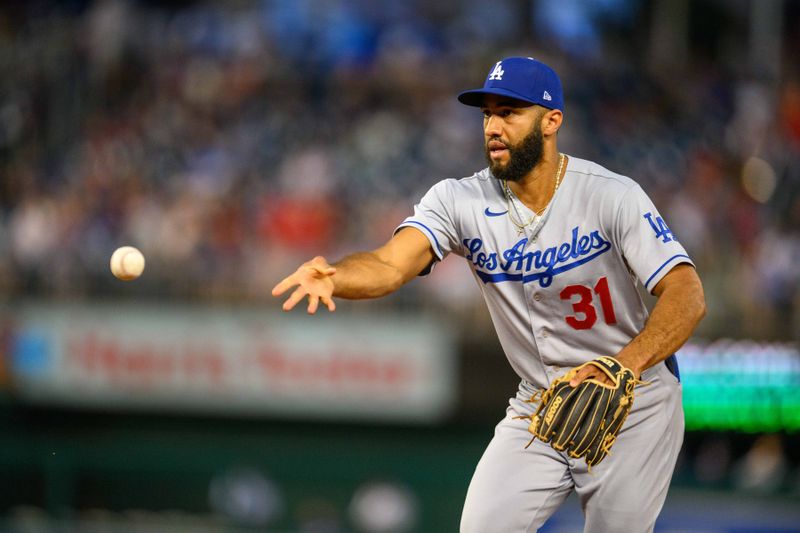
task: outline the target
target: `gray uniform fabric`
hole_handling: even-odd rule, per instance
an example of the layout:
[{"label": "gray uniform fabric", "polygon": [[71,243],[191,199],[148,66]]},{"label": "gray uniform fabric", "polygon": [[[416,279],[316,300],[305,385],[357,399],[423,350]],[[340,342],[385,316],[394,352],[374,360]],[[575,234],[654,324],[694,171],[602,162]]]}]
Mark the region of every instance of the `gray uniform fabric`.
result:
[{"label": "gray uniform fabric", "polygon": [[531,436],[527,429],[528,422],[513,417],[530,414],[534,407],[524,402],[534,390],[526,381],[521,384],[516,398],[511,399],[506,417],[497,426],[494,436],[478,464],[468,490],[460,530],[465,533],[490,532],[533,532],[542,526],[572,490],[576,491],[586,517],[585,532],[651,532],[665,499],[676,460],[682,443],[684,423],[680,397],[680,383],[663,364],[644,371],[643,378],[651,381],[650,385],[637,387],[634,408],[625,423],[609,455],[589,472],[584,459],[573,459],[537,439],[525,450]]},{"label": "gray uniform fabric", "polygon": [[[609,456],[589,473],[584,460],[573,460],[537,440],[526,450],[530,438],[526,421],[511,418],[530,413],[537,406],[521,402],[573,367],[602,355],[614,355],[642,330],[648,314],[636,288],[639,281],[650,291],[677,263],[693,263],[642,189],[634,181],[586,160],[570,157],[563,181],[540,219],[517,200],[505,198],[500,182],[485,169],[468,178],[443,180],[432,187],[398,229],[411,226],[425,234],[439,260],[452,252],[467,259],[486,302],[507,359],[523,381],[477,467],[467,495],[461,526],[462,532],[499,532],[536,531],[573,489],[580,497],[586,516],[586,531],[650,531],[662,506],[683,436],[683,416],[678,379],[662,363],[642,373],[651,384],[637,387],[633,408]],[[532,221],[522,231],[513,223]]]}]

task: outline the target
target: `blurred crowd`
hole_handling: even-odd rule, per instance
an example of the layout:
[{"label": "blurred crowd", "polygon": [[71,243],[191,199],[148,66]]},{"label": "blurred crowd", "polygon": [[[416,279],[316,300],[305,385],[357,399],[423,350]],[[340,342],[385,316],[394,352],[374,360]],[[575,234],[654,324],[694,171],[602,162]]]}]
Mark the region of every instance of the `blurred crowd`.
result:
[{"label": "blurred crowd", "polygon": [[[316,253],[332,257],[382,243],[425,191],[439,179],[466,176],[484,167],[480,111],[457,104],[456,92],[479,85],[495,60],[508,55],[533,55],[554,66],[564,81],[567,112],[558,146],[568,154],[593,160],[642,184],[697,264],[706,287],[710,312],[700,332],[708,336],[797,339],[800,333],[800,71],[794,60],[800,39],[788,29],[782,37],[784,58],[777,76],[732,59],[743,45],[720,35],[717,49],[692,41],[685,59],[663,60],[636,28],[652,23],[642,3],[606,1],[616,9],[585,13],[585,20],[559,19],[540,2],[399,2],[286,0],[220,3],[108,1],[59,3],[36,2],[0,7],[0,296],[10,299],[138,296],[219,301],[267,302],[272,284]],[[417,304],[465,309],[482,305],[465,266],[448,259],[429,281],[411,284],[404,294]],[[148,259],[145,275],[132,286],[115,282],[107,267],[112,250],[127,243],[139,247]]]}]

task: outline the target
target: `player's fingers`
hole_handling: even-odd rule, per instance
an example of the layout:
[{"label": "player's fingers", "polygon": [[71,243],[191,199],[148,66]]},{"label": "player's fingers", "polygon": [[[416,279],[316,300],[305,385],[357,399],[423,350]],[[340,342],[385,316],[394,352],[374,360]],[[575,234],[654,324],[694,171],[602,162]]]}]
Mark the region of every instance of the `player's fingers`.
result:
[{"label": "player's fingers", "polygon": [[611,384],[612,380],[604,373],[599,370],[589,366],[587,366],[580,371],[571,379],[570,384],[573,388],[586,379],[593,379],[605,384]]},{"label": "player's fingers", "polygon": [[336,271],[334,267],[329,267],[325,269],[321,269],[316,267],[312,265],[305,266],[304,274],[308,276],[313,279],[321,279],[329,277],[333,275]]},{"label": "player's fingers", "polygon": [[295,278],[294,274],[285,278],[278,283],[273,288],[271,292],[272,296],[280,296],[290,288],[298,283]]},{"label": "player's fingers", "polygon": [[570,386],[575,387],[579,385],[583,381],[590,378],[595,376],[598,372],[590,366],[586,366],[580,370],[574,375],[570,381]]},{"label": "player's fingers", "polygon": [[613,380],[610,378],[604,373],[600,372],[594,379],[596,379],[602,383],[609,385],[613,384]]},{"label": "player's fingers", "polygon": [[319,297],[315,295],[309,294],[309,302],[307,310],[309,314],[315,314],[318,308],[319,301]]},{"label": "player's fingers", "polygon": [[335,267],[327,266],[323,266],[309,265],[311,275],[317,278],[322,277],[334,275],[336,271]]},{"label": "player's fingers", "polygon": [[325,296],[321,296],[320,299],[323,304],[327,306],[328,310],[331,312],[335,311],[336,308],[335,303],[332,298]]},{"label": "player's fingers", "polygon": [[336,268],[331,266],[329,266],[323,269],[317,269],[317,271],[321,274],[326,276],[330,276],[336,273]]},{"label": "player's fingers", "polygon": [[320,274],[327,276],[333,275],[336,271],[335,267],[331,266],[324,257],[320,256],[316,256],[307,264]]},{"label": "player's fingers", "polygon": [[298,287],[284,303],[282,307],[284,311],[288,311],[292,309],[307,293],[302,287]]}]

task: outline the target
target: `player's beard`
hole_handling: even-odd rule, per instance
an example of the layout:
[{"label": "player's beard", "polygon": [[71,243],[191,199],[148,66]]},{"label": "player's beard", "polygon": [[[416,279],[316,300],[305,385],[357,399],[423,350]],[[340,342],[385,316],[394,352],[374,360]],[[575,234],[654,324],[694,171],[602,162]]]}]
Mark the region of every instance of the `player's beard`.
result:
[{"label": "player's beard", "polygon": [[497,137],[487,140],[485,146],[485,154],[491,171],[495,178],[511,182],[518,182],[526,175],[541,161],[544,149],[543,142],[543,137],[540,120],[536,120],[530,133],[515,145],[506,145],[510,155],[508,161],[505,165],[492,159],[487,143],[492,140],[501,140]]}]

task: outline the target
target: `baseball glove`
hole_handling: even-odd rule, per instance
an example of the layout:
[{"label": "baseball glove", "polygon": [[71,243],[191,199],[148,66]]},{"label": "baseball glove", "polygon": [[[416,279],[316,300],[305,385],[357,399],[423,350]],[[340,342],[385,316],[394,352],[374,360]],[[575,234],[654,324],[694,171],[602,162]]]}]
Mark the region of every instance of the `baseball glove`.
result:
[{"label": "baseball glove", "polygon": [[[618,433],[632,407],[634,388],[640,382],[631,371],[613,357],[602,356],[575,368],[553,382],[550,388],[542,393],[540,404],[533,415],[519,418],[530,419],[529,431],[533,436],[528,445],[536,438],[549,443],[555,450],[567,452],[573,458],[585,457],[587,463],[590,468],[604,459],[615,441]],[[591,365],[602,371],[613,383],[607,384],[594,379],[586,379],[573,389],[569,383],[571,378],[587,365]],[[535,394],[531,402],[540,401]]]}]

